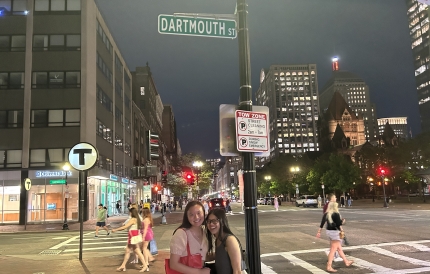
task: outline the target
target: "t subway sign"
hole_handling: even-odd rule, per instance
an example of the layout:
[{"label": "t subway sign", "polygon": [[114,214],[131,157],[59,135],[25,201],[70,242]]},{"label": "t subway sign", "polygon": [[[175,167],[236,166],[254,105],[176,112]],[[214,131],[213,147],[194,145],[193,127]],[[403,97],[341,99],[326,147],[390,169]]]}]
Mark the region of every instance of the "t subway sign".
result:
[{"label": "t subway sign", "polygon": [[159,33],[164,34],[182,35],[191,36],[198,36],[222,38],[229,38],[233,39],[237,37],[236,25],[236,21],[233,19],[226,19],[208,18],[188,16],[178,15],[168,15],[160,14],[158,17],[158,29]]}]

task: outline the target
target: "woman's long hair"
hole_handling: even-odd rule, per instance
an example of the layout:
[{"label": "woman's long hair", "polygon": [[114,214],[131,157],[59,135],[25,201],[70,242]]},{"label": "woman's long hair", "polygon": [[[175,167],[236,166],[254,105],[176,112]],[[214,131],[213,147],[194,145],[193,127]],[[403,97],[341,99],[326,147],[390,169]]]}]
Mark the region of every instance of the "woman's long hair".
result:
[{"label": "woman's long hair", "polygon": [[188,229],[189,228],[192,226],[188,219],[188,212],[192,206],[198,205],[201,206],[203,213],[203,217],[204,221],[206,217],[205,215],[205,212],[204,207],[201,203],[201,202],[195,200],[193,201],[189,201],[184,210],[183,220],[181,225],[176,229],[174,233],[175,233],[177,229],[184,228]]},{"label": "woman's long hair", "polygon": [[[220,229],[218,235],[215,240],[215,244],[217,239],[221,241],[221,243],[224,239],[225,235],[234,235],[230,229],[226,215],[226,213],[224,209],[216,208],[210,211],[206,219],[207,220],[210,215],[214,215],[219,221]],[[207,234],[209,251],[212,251],[213,247],[213,240],[212,242],[213,237],[211,233],[207,230],[206,236]],[[208,226],[207,224],[206,227]]]},{"label": "woman's long hair", "polygon": [[339,213],[338,207],[338,203],[336,202],[330,202],[327,209],[326,214],[327,212],[327,219],[329,223],[333,223],[332,215],[335,213]]},{"label": "woman's long hair", "polygon": [[142,213],[142,215],[143,219],[148,218],[149,218],[151,227],[153,227],[153,220],[151,212],[149,208],[148,207],[144,207]]},{"label": "woman's long hair", "polygon": [[141,230],[142,226],[139,215],[137,209],[132,207],[132,208],[129,209],[132,218],[136,218],[136,223],[139,230],[140,228]]}]

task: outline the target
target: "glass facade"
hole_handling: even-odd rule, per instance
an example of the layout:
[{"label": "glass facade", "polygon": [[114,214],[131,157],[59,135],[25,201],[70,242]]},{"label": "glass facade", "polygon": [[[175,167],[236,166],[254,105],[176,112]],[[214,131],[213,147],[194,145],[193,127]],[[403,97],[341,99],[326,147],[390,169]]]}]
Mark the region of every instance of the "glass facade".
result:
[{"label": "glass facade", "polygon": [[20,192],[20,188],[21,190],[20,184],[19,173],[15,174],[11,173],[7,174],[13,176],[7,176],[5,171],[3,174],[0,174],[0,223],[19,223],[19,214]]}]

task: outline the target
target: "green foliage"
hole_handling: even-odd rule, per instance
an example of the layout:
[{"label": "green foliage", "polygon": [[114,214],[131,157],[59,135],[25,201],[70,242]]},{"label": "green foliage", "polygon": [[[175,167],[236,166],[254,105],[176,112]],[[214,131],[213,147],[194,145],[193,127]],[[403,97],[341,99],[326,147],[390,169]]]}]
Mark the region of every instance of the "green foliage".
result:
[{"label": "green foliage", "polygon": [[167,186],[170,190],[170,191],[174,193],[175,196],[182,196],[183,193],[187,191],[187,185],[185,179],[181,176],[180,176],[173,174],[167,174]]}]

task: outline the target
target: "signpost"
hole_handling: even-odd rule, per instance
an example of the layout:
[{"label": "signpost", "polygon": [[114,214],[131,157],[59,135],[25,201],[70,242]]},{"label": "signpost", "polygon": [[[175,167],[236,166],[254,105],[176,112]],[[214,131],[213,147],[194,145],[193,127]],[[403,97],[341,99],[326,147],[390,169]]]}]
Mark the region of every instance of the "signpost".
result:
[{"label": "signpost", "polygon": [[229,38],[233,39],[237,37],[236,26],[236,20],[232,19],[227,19],[203,17],[180,15],[170,15],[160,14],[158,17],[158,32],[161,34],[171,34],[176,35],[197,36],[223,38]]},{"label": "signpost", "polygon": [[237,150],[244,152],[267,152],[269,148],[267,119],[268,119],[267,115],[264,113],[250,111],[236,110],[235,112],[236,130]]},{"label": "signpost", "polygon": [[83,142],[77,144],[73,146],[69,153],[68,157],[70,165],[77,170],[79,170],[79,192],[80,196],[79,207],[80,231],[79,260],[82,260],[83,238],[83,230],[84,208],[85,195],[86,193],[85,188],[87,177],[87,170],[92,168],[95,164],[98,157],[98,153],[95,147],[88,143]]},{"label": "signpost", "polygon": [[26,230],[27,219],[28,203],[28,191],[30,190],[31,186],[31,180],[28,178],[26,178],[24,182],[25,190],[26,188],[25,203],[25,214],[24,219],[25,217],[24,226],[25,224],[24,229]]}]

